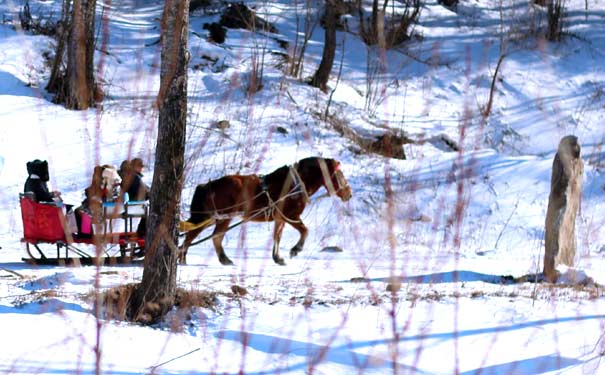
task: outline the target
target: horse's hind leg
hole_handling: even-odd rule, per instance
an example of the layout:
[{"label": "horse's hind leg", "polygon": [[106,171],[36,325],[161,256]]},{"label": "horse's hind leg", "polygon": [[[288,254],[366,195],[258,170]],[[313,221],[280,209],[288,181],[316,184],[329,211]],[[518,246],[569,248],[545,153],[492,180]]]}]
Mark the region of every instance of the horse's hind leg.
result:
[{"label": "horse's hind leg", "polygon": [[228,220],[223,220],[217,221],[215,229],[213,233],[213,237],[212,238],[216,253],[221,264],[224,265],[233,265],[233,263],[226,255],[222,246],[222,241],[229,226],[231,219],[226,219]]},{"label": "horse's hind leg", "polygon": [[276,220],[275,223],[273,237],[274,242],[273,246],[272,255],[274,262],[279,265],[285,265],[285,261],[279,255],[279,246],[281,238],[282,233],[284,228],[285,222]]},{"label": "horse's hind leg", "polygon": [[308,235],[308,230],[304,224],[300,219],[288,223],[300,233],[300,237],[298,241],[295,245],[290,251],[290,258],[294,257],[298,255],[298,253],[302,251],[305,241]]},{"label": "horse's hind leg", "polygon": [[186,264],[186,257],[188,248],[196,237],[202,232],[205,227],[201,227],[192,230],[186,233],[186,236],[184,241],[182,245],[181,246],[178,256],[178,260],[180,264]]}]

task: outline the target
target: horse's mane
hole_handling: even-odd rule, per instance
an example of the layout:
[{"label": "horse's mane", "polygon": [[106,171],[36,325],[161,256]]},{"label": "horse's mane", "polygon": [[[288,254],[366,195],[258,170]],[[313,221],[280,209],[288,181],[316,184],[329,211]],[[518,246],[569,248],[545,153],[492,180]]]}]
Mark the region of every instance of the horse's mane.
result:
[{"label": "horse's mane", "polygon": [[323,174],[321,170],[321,163],[324,162],[330,174],[334,172],[335,160],[331,159],[326,159],[319,157],[309,157],[303,159],[292,165],[285,165],[266,175],[261,176],[262,183],[261,190],[270,187],[282,189],[284,184],[287,180],[291,169],[295,170],[298,178],[300,178],[305,186],[305,189],[308,189],[310,194],[314,192],[323,185]]},{"label": "horse's mane", "polygon": [[335,160],[333,159],[318,157],[308,157],[300,160],[297,164],[299,170],[302,170],[311,168],[320,167],[320,163],[324,162],[330,171],[334,166]]},{"label": "horse's mane", "polygon": [[283,166],[268,174],[259,176],[262,182],[259,188],[261,189],[265,189],[271,186],[276,183],[282,183],[285,181],[290,170],[290,165],[284,165]]}]

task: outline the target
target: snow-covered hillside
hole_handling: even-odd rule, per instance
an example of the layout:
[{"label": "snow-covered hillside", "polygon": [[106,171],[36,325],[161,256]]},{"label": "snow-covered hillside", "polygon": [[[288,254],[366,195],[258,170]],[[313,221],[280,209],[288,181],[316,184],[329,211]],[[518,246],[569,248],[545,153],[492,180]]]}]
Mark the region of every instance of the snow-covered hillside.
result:
[{"label": "snow-covered hillside", "polygon": [[[103,63],[102,87],[106,94],[102,110],[69,111],[53,103],[44,88],[49,76],[46,57],[53,52],[54,40],[15,29],[23,1],[0,2],[0,213],[0,332],[0,370],[7,374],[94,373],[96,335],[100,331],[103,374],[209,374],[222,373],[271,374],[417,374],[586,374],[605,373],[600,361],[603,350],[605,259],[604,209],[605,169],[605,5],[599,0],[567,0],[566,36],[560,43],[546,42],[538,37],[546,9],[530,3],[486,0],[463,0],[452,10],[432,0],[424,2],[413,40],[383,53],[365,46],[356,33],[357,15],[344,15],[349,32],[338,31],[335,64],[326,94],[283,72],[303,27],[308,5],[314,30],[305,52],[302,78],[311,77],[321,58],[324,33],[319,23],[322,1],[245,1],[277,28],[277,34],[228,29],[225,44],[208,42],[204,23],[219,21],[221,6],[191,14],[187,172],[181,213],[186,219],[195,186],[229,173],[265,173],[313,154],[340,160],[354,196],[347,204],[318,192],[302,216],[310,234],[303,252],[280,267],[271,260],[272,224],[248,223],[229,232],[223,244],[235,267],[220,266],[210,242],[189,248],[188,265],[179,266],[179,285],[187,290],[217,292],[216,307],[197,309],[187,318],[175,312],[165,324],[151,328],[103,318],[98,332],[93,307],[95,277],[100,277],[101,290],[141,281],[142,263],[109,267],[41,267],[23,263],[22,226],[18,197],[26,177],[26,162],[38,158],[50,161],[52,187],[61,191],[66,202],[79,204],[95,165],[140,156],[153,167],[157,120],[153,104],[159,85],[161,1],[126,1],[99,3],[109,17],[108,51],[97,51],[96,60]],[[563,276],[557,285],[513,280],[542,270],[544,228],[552,162],[559,140],[570,133],[579,137],[585,166],[581,207],[576,226],[578,249],[574,269],[560,268]],[[407,159],[388,158],[362,149],[357,138],[373,139],[388,132],[415,140],[403,146]],[[29,1],[33,14],[60,14],[60,1]],[[255,66],[262,61],[263,88],[250,96],[247,91]],[[503,55],[489,116],[484,116],[498,59]],[[287,226],[281,243],[284,255],[297,239],[297,232]],[[234,284],[247,289],[244,297],[231,292]],[[153,171],[150,167],[143,179],[150,184]],[[215,125],[222,119],[230,124],[222,130]]]}]

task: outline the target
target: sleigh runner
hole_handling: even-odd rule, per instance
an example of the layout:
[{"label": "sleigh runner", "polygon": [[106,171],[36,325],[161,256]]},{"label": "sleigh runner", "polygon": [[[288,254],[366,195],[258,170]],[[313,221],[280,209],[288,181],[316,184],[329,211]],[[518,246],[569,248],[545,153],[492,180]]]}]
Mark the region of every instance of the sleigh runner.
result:
[{"label": "sleigh runner", "polygon": [[[62,207],[53,204],[39,203],[26,194],[20,194],[20,202],[24,233],[21,241],[25,246],[28,257],[21,259],[29,263],[44,265],[56,265],[79,264],[85,265],[98,264],[115,264],[129,262],[144,257],[145,253],[145,240],[132,231],[132,219],[147,216],[147,206],[145,202],[136,202],[124,204],[124,211],[118,215],[112,215],[111,211],[115,211],[115,205],[107,205],[103,207],[102,224],[92,226],[97,228],[99,233],[88,233],[72,234]],[[113,232],[113,221],[116,217],[124,220],[124,226],[128,231],[130,223],[130,231]],[[54,256],[47,253],[53,247],[55,251]]]}]

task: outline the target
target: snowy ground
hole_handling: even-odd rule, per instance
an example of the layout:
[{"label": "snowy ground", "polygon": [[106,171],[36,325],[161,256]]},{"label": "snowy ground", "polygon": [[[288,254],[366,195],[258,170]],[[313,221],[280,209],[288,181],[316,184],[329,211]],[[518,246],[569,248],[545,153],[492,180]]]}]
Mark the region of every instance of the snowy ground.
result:
[{"label": "snowy ground", "polygon": [[[423,6],[417,41],[383,55],[384,69],[372,84],[379,88],[367,105],[367,49],[354,34],[339,32],[336,64],[343,63],[340,81],[333,75],[331,114],[360,135],[380,135],[387,129],[402,131],[419,140],[445,134],[463,146],[461,153],[449,151],[430,142],[405,148],[409,160],[395,160],[365,153],[313,113],[324,113],[329,97],[280,71],[284,51],[276,40],[294,41],[297,19],[289,0],[257,3],[258,9],[280,32],[270,39],[244,30],[229,30],[224,46],[207,42],[203,23],[218,20],[218,15],[196,12],[191,18],[187,174],[182,210],[185,218],[195,185],[228,173],[264,173],[312,154],[340,159],[354,195],[348,203],[317,194],[302,216],[311,233],[304,251],[282,268],[271,261],[271,224],[247,224],[229,233],[223,245],[236,266],[221,267],[209,243],[190,248],[187,266],[179,266],[179,287],[218,293],[215,309],[198,309],[188,318],[176,313],[162,326],[146,327],[102,318],[98,330],[93,307],[95,278],[99,275],[101,290],[141,281],[142,264],[97,268],[37,267],[23,263],[22,226],[17,197],[26,178],[25,162],[37,158],[50,161],[51,186],[62,191],[65,201],[78,204],[96,163],[118,164],[127,157],[142,156],[152,167],[157,116],[151,105],[159,85],[159,1],[111,2],[108,53],[97,53],[97,61],[104,61],[103,88],[108,95],[101,111],[70,112],[52,103],[44,88],[49,72],[42,55],[52,50],[52,39],[21,33],[12,27],[22,2],[0,2],[0,63],[0,209],[5,219],[0,222],[0,372],[8,374],[93,373],[97,332],[101,343],[101,367],[106,374],[211,374],[218,373],[279,374],[417,373],[422,374],[605,374],[601,356],[605,349],[605,303],[602,288],[585,282],[587,277],[605,285],[604,177],[605,103],[605,7],[601,1],[568,1],[568,37],[559,44],[539,42],[531,32],[539,26],[540,7],[517,2],[461,1],[456,13],[430,0]],[[568,133],[580,137],[585,168],[581,211],[577,223],[578,251],[575,269],[560,269],[564,276],[559,284],[513,283],[503,275],[516,277],[541,271],[544,223],[552,162],[559,139]],[[321,56],[323,29],[317,27],[306,52],[304,77],[311,76]],[[264,88],[251,97],[246,94],[253,59],[261,56],[265,50]],[[482,116],[500,50],[506,53],[491,114],[486,120]],[[60,9],[57,1],[32,1],[32,12]],[[295,231],[286,227],[282,241],[283,254],[297,239]],[[245,287],[249,294],[239,297],[230,292],[233,285]],[[229,120],[231,127],[223,131],[212,126],[218,120]],[[454,209],[464,203],[463,215],[458,218]],[[321,251],[339,246],[344,252]]]}]

